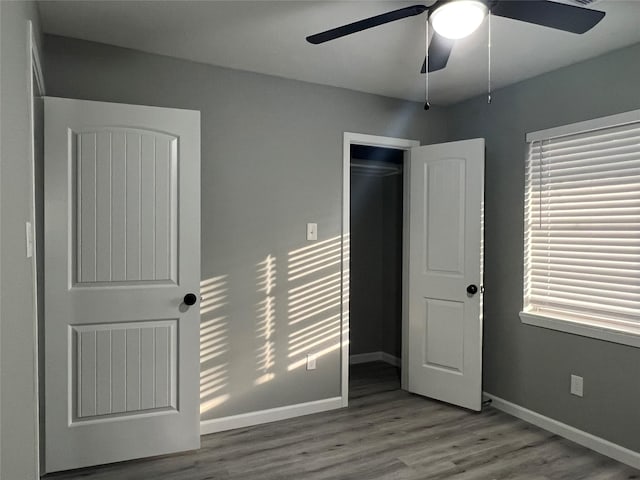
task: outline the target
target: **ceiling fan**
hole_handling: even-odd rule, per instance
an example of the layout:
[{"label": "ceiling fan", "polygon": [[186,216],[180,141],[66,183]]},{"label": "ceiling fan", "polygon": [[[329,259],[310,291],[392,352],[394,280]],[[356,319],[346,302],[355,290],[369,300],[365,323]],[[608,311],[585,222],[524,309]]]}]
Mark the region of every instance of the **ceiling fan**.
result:
[{"label": "ceiling fan", "polygon": [[427,12],[427,18],[431,23],[435,31],[429,43],[427,55],[423,63],[421,73],[426,73],[428,58],[428,71],[433,72],[445,68],[456,39],[465,38],[479,27],[487,14],[508,18],[578,34],[584,33],[596,25],[605,16],[605,12],[598,11],[548,0],[438,0],[430,6],[415,5],[395,10],[351,23],[309,36],[305,39],[312,44],[320,44],[371,28]]}]

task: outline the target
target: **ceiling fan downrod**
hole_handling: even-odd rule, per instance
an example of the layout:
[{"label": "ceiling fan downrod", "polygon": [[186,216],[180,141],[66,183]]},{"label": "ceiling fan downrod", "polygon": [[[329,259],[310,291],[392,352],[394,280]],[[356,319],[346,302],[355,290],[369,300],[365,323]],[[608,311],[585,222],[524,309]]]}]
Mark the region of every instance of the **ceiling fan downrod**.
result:
[{"label": "ceiling fan downrod", "polygon": [[491,21],[492,13],[490,8],[488,14],[488,92],[487,103],[491,105],[492,99],[492,95],[491,74],[491,53],[492,44],[491,40],[492,38]]}]

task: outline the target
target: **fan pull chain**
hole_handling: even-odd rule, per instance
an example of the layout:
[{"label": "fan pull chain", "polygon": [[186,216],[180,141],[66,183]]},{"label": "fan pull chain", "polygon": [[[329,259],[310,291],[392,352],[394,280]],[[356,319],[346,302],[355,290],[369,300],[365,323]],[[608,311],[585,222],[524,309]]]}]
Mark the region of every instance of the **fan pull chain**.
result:
[{"label": "fan pull chain", "polygon": [[429,53],[428,55],[429,49],[429,18],[427,14],[425,33],[426,31],[425,40],[425,99],[424,110],[429,110],[430,106],[429,99]]},{"label": "fan pull chain", "polygon": [[489,9],[488,16],[488,94],[487,103],[491,105],[492,99],[492,95],[491,74],[491,51],[492,45],[491,28],[491,17],[492,19],[491,9]]}]

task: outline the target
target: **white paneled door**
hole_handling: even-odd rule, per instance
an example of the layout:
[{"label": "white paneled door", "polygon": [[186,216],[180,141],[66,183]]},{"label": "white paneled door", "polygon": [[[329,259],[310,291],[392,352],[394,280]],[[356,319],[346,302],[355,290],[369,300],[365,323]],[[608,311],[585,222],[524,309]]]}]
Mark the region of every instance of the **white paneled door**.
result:
[{"label": "white paneled door", "polygon": [[412,148],[410,157],[409,214],[409,308],[408,357],[408,390],[412,392],[475,410],[481,410],[482,350],[482,326],[481,305],[484,174],[484,139],[474,139],[463,141]]},{"label": "white paneled door", "polygon": [[198,308],[200,269],[200,114],[194,111],[53,98],[45,98],[45,463],[47,472],[63,470],[199,448],[199,315]]}]

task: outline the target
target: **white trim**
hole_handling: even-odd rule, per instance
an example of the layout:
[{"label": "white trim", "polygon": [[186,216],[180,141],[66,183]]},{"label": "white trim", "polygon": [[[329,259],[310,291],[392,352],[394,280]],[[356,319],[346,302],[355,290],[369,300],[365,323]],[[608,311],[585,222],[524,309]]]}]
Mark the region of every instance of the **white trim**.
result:
[{"label": "white trim", "polygon": [[601,321],[593,320],[589,321],[585,320],[576,321],[554,317],[537,313],[523,311],[519,313],[522,323],[535,326],[564,332],[611,342],[627,345],[640,348],[640,326],[634,328],[630,326],[626,328],[620,325],[616,325],[617,328],[612,328],[611,324],[605,321]]},{"label": "white trim", "polygon": [[34,34],[32,21],[29,19],[29,42],[31,61],[30,59],[32,71],[34,71],[36,75],[36,80],[38,84],[38,88],[40,95],[44,97],[46,95],[46,91],[40,52],[40,48],[38,40]]},{"label": "white trim", "polygon": [[[342,406],[346,407],[348,403],[349,353],[349,267],[350,247],[349,243],[350,233],[350,163],[351,155],[350,148],[352,144],[374,146],[407,150],[420,145],[419,141],[399,138],[344,132],[343,141],[343,181],[342,190],[343,194],[342,203],[343,207],[342,214],[342,275],[341,288],[342,304],[341,319],[342,324],[341,337],[342,341],[341,364],[341,388]],[[405,155],[404,164],[405,170],[403,194],[404,198],[404,244],[406,248],[408,213],[407,209],[408,203],[407,199],[408,191],[406,180],[408,178],[406,172],[408,164],[408,156]],[[406,309],[403,301],[402,326],[404,333],[406,322]],[[403,258],[403,279],[407,260]],[[405,342],[403,337],[403,349]]]},{"label": "white trim", "polygon": [[351,365],[367,363],[378,361],[381,361],[397,367],[401,366],[401,359],[397,357],[382,351],[376,351],[367,353],[351,355],[349,358],[349,364]]},{"label": "white trim", "polygon": [[[39,479],[41,469],[40,440],[40,406],[39,397],[40,393],[39,376],[39,366],[38,303],[38,290],[39,286],[37,280],[37,260],[39,256],[36,239],[37,226],[36,221],[36,214],[35,153],[35,114],[34,97],[36,89],[40,97],[45,95],[44,79],[40,59],[39,46],[34,32],[33,21],[27,20],[27,70],[29,130],[29,143],[31,194],[31,238],[33,243],[31,260],[32,264],[33,286],[33,320],[34,342],[33,348],[34,360],[35,429],[36,473]],[[33,80],[35,75],[35,85]]]},{"label": "white trim", "polygon": [[349,325],[350,321],[349,316],[350,310],[349,295],[350,241],[350,149],[352,139],[351,135],[345,132],[343,138],[343,178],[342,191],[343,201],[341,247],[341,338],[342,345],[341,352],[341,404],[344,408],[348,406],[349,378]]},{"label": "white trim", "polygon": [[566,424],[500,398],[488,393],[484,392],[483,396],[491,400],[491,405],[497,409],[558,435],[597,452],[638,469],[640,469],[640,453],[629,449]]},{"label": "white trim", "polygon": [[409,189],[411,173],[410,150],[406,150],[404,157],[403,182],[403,216],[402,261],[402,293],[401,337],[401,389],[408,390],[409,386],[409,367],[408,360],[409,356],[408,352],[409,338],[409,319],[408,315],[409,309],[409,262],[410,240],[409,223],[410,201]]},{"label": "white trim", "polygon": [[[394,148],[404,150],[409,149],[413,147],[420,146],[420,142],[416,140],[404,139],[398,138],[364,134],[345,132],[344,135],[344,143],[350,147],[351,144],[382,147],[389,148]],[[350,149],[349,147],[348,155],[350,161]]]},{"label": "white trim", "polygon": [[[1,43],[2,35],[1,31],[2,7],[2,1],[0,1],[0,53],[2,50]],[[1,386],[2,382],[0,380],[0,430],[1,428],[2,411],[1,402],[2,394],[1,390],[2,390]],[[1,121],[2,115],[0,111],[0,151],[1,153],[2,128]],[[0,346],[2,343],[2,316],[0,313]],[[1,243],[2,217],[0,212],[0,253],[1,251]],[[0,195],[1,193],[1,181],[2,177],[1,173],[2,169],[2,163],[0,157]],[[0,276],[0,308],[1,306],[2,302],[1,274]],[[0,80],[2,77],[1,71],[2,69],[2,60],[0,57]],[[1,459],[2,455],[0,453],[0,477],[2,474],[2,470]],[[2,452],[2,435],[0,435],[0,452]],[[0,81],[0,102],[2,94],[1,81]],[[0,379],[4,378],[1,373],[1,361],[0,364]],[[2,271],[1,266],[1,258],[0,261],[0,272]],[[1,357],[1,347],[0,349],[0,359]]]},{"label": "white trim", "polygon": [[200,434],[205,435],[218,432],[241,428],[278,421],[301,416],[313,414],[335,409],[342,408],[342,397],[334,397],[326,399],[293,405],[242,414],[216,419],[200,421]]},{"label": "white trim", "polygon": [[526,142],[532,142],[554,138],[586,132],[608,127],[613,127],[631,123],[640,122],[640,109],[627,112],[589,120],[538,131],[527,133],[526,138]]}]

